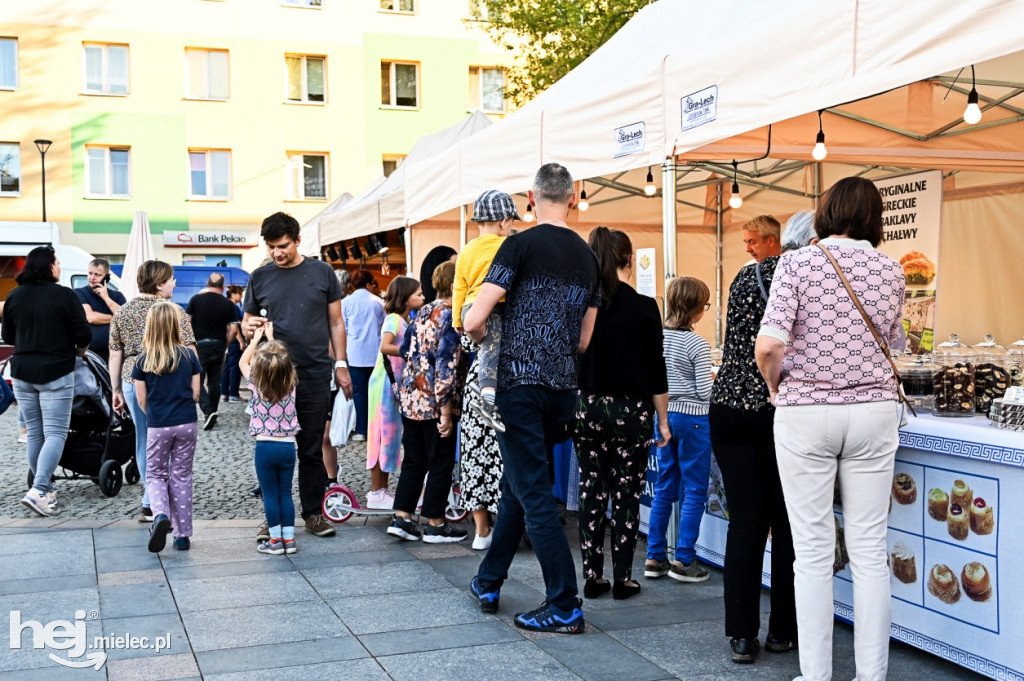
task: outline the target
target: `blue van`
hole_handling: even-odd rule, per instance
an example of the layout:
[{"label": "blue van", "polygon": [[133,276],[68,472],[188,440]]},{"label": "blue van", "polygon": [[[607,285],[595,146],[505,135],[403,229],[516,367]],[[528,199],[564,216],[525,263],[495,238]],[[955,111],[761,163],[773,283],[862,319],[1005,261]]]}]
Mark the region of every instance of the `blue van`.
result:
[{"label": "blue van", "polygon": [[[198,265],[196,266],[173,266],[176,282],[176,286],[172,295],[172,300],[183,307],[187,307],[189,300],[206,286],[207,281],[212,273],[221,273],[225,279],[225,286],[234,285],[246,286],[249,278],[249,273],[239,267],[222,267]],[[111,265],[111,270],[120,277],[124,265]]]}]

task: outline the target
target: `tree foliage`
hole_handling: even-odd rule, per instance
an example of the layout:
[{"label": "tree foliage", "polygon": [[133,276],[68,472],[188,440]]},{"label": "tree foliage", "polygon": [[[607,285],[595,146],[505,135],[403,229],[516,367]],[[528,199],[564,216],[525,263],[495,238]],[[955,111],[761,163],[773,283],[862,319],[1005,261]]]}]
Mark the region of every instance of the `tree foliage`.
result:
[{"label": "tree foliage", "polygon": [[506,95],[511,101],[521,105],[553,84],[585,59],[609,39],[637,12],[654,0],[478,0],[473,11],[474,18],[485,21],[488,33],[496,43],[519,54],[520,60],[507,72]]}]

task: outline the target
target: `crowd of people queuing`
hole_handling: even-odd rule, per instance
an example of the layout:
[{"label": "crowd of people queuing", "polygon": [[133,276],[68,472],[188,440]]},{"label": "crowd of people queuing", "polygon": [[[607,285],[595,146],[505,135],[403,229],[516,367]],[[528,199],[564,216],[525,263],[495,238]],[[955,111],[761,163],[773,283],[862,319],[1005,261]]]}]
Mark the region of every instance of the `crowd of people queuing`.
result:
[{"label": "crowd of people queuing", "polygon": [[[36,477],[22,503],[42,516],[58,512],[51,480],[68,428],[75,358],[91,346],[108,353],[115,411],[128,408],[137,427],[136,461],[144,484],[140,521],[152,521],[149,550],[159,552],[172,532],[176,549],[189,550],[192,533],[192,466],[201,404],[205,429],[216,424],[217,404],[239,395],[231,353],[251,395],[249,431],[267,519],[256,535],[260,553],[294,554],[296,521],[315,537],[335,534],[319,510],[325,486],[337,478],[337,462],[324,445],[325,424],[338,393],[355,402],[354,440],[366,442],[370,487],[366,507],[394,511],[386,533],[406,541],[456,542],[469,535],[444,518],[457,444],[461,453],[463,502],[475,519],[474,549],[486,550],[470,588],[485,613],[499,612],[501,589],[525,532],[540,564],[547,593],[539,608],[513,616],[516,626],[536,631],[578,633],[586,628],[575,563],[552,491],[553,447],[572,438],[580,469],[579,540],[584,598],[631,598],[643,588],[631,572],[640,525],[640,495],[653,445],[659,471],[651,507],[644,576],[693,583],[710,579],[695,550],[713,455],[721,471],[730,511],[724,572],[725,631],[736,663],[753,663],[759,652],[761,568],[766,541],[771,537],[772,591],[765,649],[778,654],[798,649],[803,681],[831,679],[833,482],[839,478],[854,582],[856,663],[859,681],[885,679],[890,612],[885,523],[899,420],[896,382],[866,325],[872,324],[886,343],[898,345],[904,290],[900,266],[879,252],[882,204],[877,189],[863,178],[842,179],[825,194],[817,211],[796,213],[783,228],[772,216],[760,216],[742,226],[750,261],[731,283],[721,366],[713,374],[710,345],[694,329],[711,305],[711,291],[700,279],[683,276],[666,283],[664,309],[629,285],[636,267],[633,246],[625,232],[598,226],[585,242],[566,222],[577,199],[572,177],[565,167],[552,162],[540,168],[528,196],[539,224],[516,234],[519,215],[510,196],[494,189],[479,196],[473,218],[481,233],[459,253],[440,246],[426,256],[420,278],[394,277],[381,300],[374,275],[356,271],[347,297],[329,264],[299,255],[299,224],[283,212],[269,216],[260,227],[271,261],[254,271],[244,293],[214,277],[185,310],[169,300],[175,284],[171,266],[150,260],[138,269],[139,296],[129,301],[106,288],[110,265],[95,260],[86,292],[58,287],[59,264],[51,248],[33,249],[4,310],[2,337],[17,348],[11,365],[15,391],[28,431],[28,461]],[[671,562],[665,536],[675,502],[681,514]],[[868,313],[862,320],[841,281],[846,277]],[[604,577],[605,533],[610,534],[612,575]],[[301,508],[297,518],[291,491],[296,467]],[[401,469],[398,485],[392,493],[388,478]]]}]

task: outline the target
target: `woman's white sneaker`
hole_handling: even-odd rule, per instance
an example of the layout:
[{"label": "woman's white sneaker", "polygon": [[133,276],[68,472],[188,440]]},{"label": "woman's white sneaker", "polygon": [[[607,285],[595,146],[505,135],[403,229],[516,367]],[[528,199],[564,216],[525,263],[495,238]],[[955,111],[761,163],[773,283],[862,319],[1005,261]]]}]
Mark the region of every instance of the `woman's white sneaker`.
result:
[{"label": "woman's white sneaker", "polygon": [[492,534],[489,534],[485,536],[476,535],[471,546],[473,550],[488,550],[492,541]]}]

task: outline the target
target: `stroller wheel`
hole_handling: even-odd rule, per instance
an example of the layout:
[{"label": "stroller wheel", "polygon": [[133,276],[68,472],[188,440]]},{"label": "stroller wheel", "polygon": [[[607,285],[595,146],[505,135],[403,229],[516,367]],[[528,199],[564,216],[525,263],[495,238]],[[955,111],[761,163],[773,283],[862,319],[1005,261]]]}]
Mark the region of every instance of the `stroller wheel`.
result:
[{"label": "stroller wheel", "polygon": [[351,491],[344,487],[340,486],[331,486],[326,492],[322,502],[322,511],[325,518],[333,523],[342,523],[348,520],[352,515],[352,508],[358,508],[358,503]]},{"label": "stroller wheel", "polygon": [[125,482],[130,485],[136,484],[140,479],[140,473],[136,462],[133,458],[126,466],[124,470],[124,474]]},{"label": "stroller wheel", "polygon": [[35,479],[34,473],[30,468],[27,475],[27,484],[28,488],[32,487],[34,483],[34,477]]},{"label": "stroller wheel", "polygon": [[101,466],[99,474],[99,485],[102,493],[108,497],[113,497],[117,495],[122,487],[122,471],[120,466],[115,460],[109,460],[104,462]]}]

